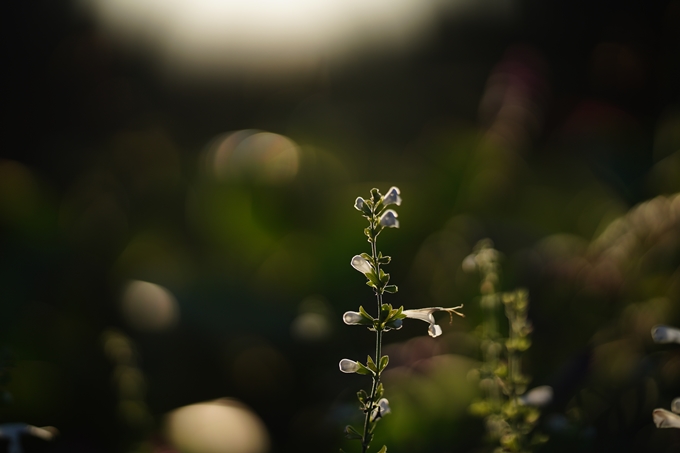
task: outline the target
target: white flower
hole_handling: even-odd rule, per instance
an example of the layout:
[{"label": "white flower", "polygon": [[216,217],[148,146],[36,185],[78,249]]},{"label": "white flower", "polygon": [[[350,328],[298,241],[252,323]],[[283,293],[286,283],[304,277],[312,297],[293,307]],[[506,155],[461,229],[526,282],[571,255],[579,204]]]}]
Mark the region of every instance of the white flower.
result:
[{"label": "white flower", "polygon": [[339,363],[339,368],[341,372],[346,373],[356,373],[359,368],[357,362],[347,359],[342,359]]},{"label": "white flower", "polygon": [[352,258],[351,263],[352,267],[358,271],[364,274],[368,274],[373,272],[373,269],[369,262],[360,255],[356,255]]},{"label": "white flower", "polygon": [[399,222],[397,218],[398,216],[396,212],[388,208],[381,216],[379,222],[383,227],[388,227],[399,228]]},{"label": "white flower", "polygon": [[433,307],[409,310],[405,310],[401,313],[408,318],[421,320],[430,324],[428,332],[431,337],[436,337],[442,334],[441,327],[435,323],[435,321],[433,313],[439,311],[445,311],[452,317],[453,313],[464,318],[463,314],[456,311],[464,306],[462,305],[450,308],[437,307]]},{"label": "white flower", "polygon": [[553,397],[553,387],[545,385],[543,386],[539,386],[531,390],[523,395],[519,398],[520,403],[529,406],[537,407],[541,407],[545,406],[551,402]]},{"label": "white flower", "polygon": [[400,196],[400,189],[394,186],[389,189],[389,190],[383,200],[384,205],[387,206],[391,204],[395,204],[398,206],[400,206],[402,200]]},{"label": "white flower", "polygon": [[362,315],[357,312],[349,311],[344,313],[343,318],[344,323],[348,325],[357,325],[362,324],[363,319],[364,319]]},{"label": "white flower", "polygon": [[657,428],[680,428],[680,416],[671,412],[667,410],[658,408],[653,411],[653,420]]},{"label": "white flower", "polygon": [[374,406],[371,419],[373,421],[378,419],[391,412],[390,406],[389,405],[389,401],[385,398],[381,398],[375,406]]},{"label": "white flower", "polygon": [[680,329],[675,328],[667,326],[659,325],[652,328],[652,334],[653,340],[657,343],[680,343]]},{"label": "white flower", "polygon": [[671,406],[671,411],[677,414],[680,414],[680,398],[676,398],[672,401]]},{"label": "white flower", "polygon": [[355,199],[355,204],[354,206],[357,210],[362,211],[365,203],[365,200],[361,197],[357,197],[356,201]]}]

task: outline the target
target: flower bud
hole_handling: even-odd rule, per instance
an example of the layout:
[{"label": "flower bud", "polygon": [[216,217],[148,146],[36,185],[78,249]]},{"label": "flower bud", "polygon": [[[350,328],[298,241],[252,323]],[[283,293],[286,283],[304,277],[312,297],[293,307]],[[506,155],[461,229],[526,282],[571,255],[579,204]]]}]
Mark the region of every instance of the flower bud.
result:
[{"label": "flower bud", "polygon": [[394,186],[389,189],[389,190],[383,200],[383,205],[387,206],[391,204],[395,204],[398,206],[401,204],[400,189]]},{"label": "flower bud", "polygon": [[653,340],[657,343],[680,343],[680,330],[672,327],[660,325],[661,326],[655,326],[652,330],[652,334]]},{"label": "flower bud", "polygon": [[368,274],[373,272],[373,269],[369,262],[360,255],[356,255],[352,258],[351,263],[352,267],[358,271],[364,274]]},{"label": "flower bud", "polygon": [[672,401],[671,406],[671,411],[677,414],[680,414],[680,398],[676,398]]},{"label": "flower bud", "polygon": [[343,314],[343,321],[348,325],[355,325],[360,324],[363,319],[363,318],[360,313],[351,311],[349,311]]},{"label": "flower bud", "polygon": [[361,197],[357,197],[357,198],[354,205],[355,209],[360,210],[358,211],[363,211],[363,208],[365,204],[365,200]]},{"label": "flower bud", "polygon": [[398,216],[396,212],[390,209],[384,212],[380,218],[379,223],[384,227],[399,228],[399,222],[397,218]]},{"label": "flower bud", "polygon": [[389,405],[389,401],[385,398],[381,398],[374,407],[371,419],[373,421],[379,419],[385,415],[391,412],[390,406]]},{"label": "flower bud", "polygon": [[346,373],[355,373],[359,370],[359,366],[357,362],[347,359],[342,359],[339,363],[339,368],[341,372]]},{"label": "flower bud", "polygon": [[520,397],[519,399],[520,403],[528,406],[539,407],[543,407],[547,405],[552,401],[553,397],[553,387],[545,385],[543,386],[539,386],[534,388]]}]

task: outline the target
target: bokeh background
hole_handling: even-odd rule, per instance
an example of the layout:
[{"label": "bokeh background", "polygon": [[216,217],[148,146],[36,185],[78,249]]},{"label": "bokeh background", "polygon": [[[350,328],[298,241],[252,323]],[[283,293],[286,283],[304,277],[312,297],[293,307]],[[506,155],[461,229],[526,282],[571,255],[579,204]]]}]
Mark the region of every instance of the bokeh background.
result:
[{"label": "bokeh background", "polygon": [[425,324],[413,321],[385,337],[391,362],[384,381],[393,412],[379,426],[375,446],[386,442],[390,452],[487,452],[482,423],[467,408],[479,391],[469,372],[479,365],[479,278],[460,267],[479,239],[490,237],[502,255],[500,289],[528,288],[535,334],[523,364],[534,385],[552,385],[556,393],[539,426],[552,437],[543,452],[672,452],[680,448],[680,430],[656,430],[650,412],[680,395],[680,345],[654,345],[649,330],[656,324],[680,325],[680,1],[526,0],[225,1],[8,1],[3,11],[3,129],[0,168],[0,339],[2,367],[0,422],[55,426],[61,434],[54,442],[25,438],[25,451],[249,453],[357,451],[342,438],[342,427],[360,417],[353,394],[370,383],[365,377],[340,374],[337,364],[342,357],[361,359],[373,349],[371,332],[341,324],[342,312],[373,304],[370,290],[348,261],[368,248],[353,201],[374,187],[402,189],[401,228],[380,235],[380,249],[394,258],[388,269],[401,291],[388,301],[409,308],[465,304],[466,319],[442,320],[443,337],[428,338]]}]

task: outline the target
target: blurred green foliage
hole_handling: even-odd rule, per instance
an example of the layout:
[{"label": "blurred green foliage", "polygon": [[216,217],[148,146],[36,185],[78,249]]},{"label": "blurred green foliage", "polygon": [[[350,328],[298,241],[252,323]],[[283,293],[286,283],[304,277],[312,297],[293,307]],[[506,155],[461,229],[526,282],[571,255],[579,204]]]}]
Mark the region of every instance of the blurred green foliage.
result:
[{"label": "blurred green foliage", "polygon": [[[391,452],[487,452],[482,423],[466,409],[480,392],[468,373],[480,367],[479,345],[473,329],[484,320],[476,281],[460,265],[480,238],[490,237],[505,258],[498,289],[527,288],[531,296],[532,347],[524,354],[522,368],[534,379],[529,386],[552,385],[556,394],[537,424],[551,437],[541,452],[671,452],[680,445],[677,431],[655,429],[650,412],[680,394],[680,356],[677,348],[654,345],[648,332],[656,324],[680,325],[680,151],[678,95],[678,2],[612,4],[522,1],[517,24],[504,29],[482,21],[445,22],[424,47],[403,55],[369,57],[343,67],[328,66],[326,76],[259,88],[255,82],[239,81],[218,88],[165,86],[155,70],[106,41],[92,24],[59,5],[42,1],[32,10],[13,4],[14,25],[5,29],[12,46],[3,98],[9,123],[0,162],[0,341],[14,359],[10,369],[1,363],[2,387],[13,398],[0,408],[0,421],[56,426],[62,434],[53,451],[164,451],[163,416],[177,407],[223,397],[240,399],[264,421],[274,452],[338,451],[343,426],[355,420],[358,379],[337,372],[339,358],[368,354],[371,334],[345,335],[340,314],[370,301],[348,262],[356,250],[366,246],[352,201],[372,187],[398,186],[405,195],[399,235],[385,235],[383,252],[400,257],[389,268],[400,289],[392,305],[414,307],[465,305],[466,318],[443,323],[444,335],[434,340],[406,325],[385,346],[391,364],[383,377],[392,410],[376,434],[374,445],[388,444]],[[173,298],[143,306],[145,317],[176,309],[177,323],[155,330],[139,330],[121,304],[129,281],[151,282],[165,289]],[[103,344],[113,333],[124,339],[130,355],[112,359]],[[233,131],[243,133],[238,145],[223,144]],[[258,146],[258,131],[275,134]]]}]

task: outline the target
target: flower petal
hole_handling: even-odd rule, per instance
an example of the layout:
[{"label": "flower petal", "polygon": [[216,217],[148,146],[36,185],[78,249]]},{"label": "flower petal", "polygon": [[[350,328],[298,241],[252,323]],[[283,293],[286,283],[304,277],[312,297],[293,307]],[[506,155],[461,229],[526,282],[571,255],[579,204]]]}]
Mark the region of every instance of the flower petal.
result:
[{"label": "flower petal", "polygon": [[383,227],[395,228],[399,228],[398,214],[394,211],[388,208],[381,216],[379,222]]},{"label": "flower petal", "polygon": [[356,255],[352,258],[351,263],[352,267],[363,274],[367,274],[373,271],[372,267],[368,261],[359,255]]},{"label": "flower petal", "polygon": [[344,323],[348,325],[357,325],[361,324],[364,318],[363,317],[360,313],[351,311],[347,311],[349,312],[344,313],[343,318]]},{"label": "flower petal", "polygon": [[553,387],[545,385],[536,387],[526,393],[519,398],[520,403],[528,406],[541,407],[545,406],[551,402],[553,398]]},{"label": "flower petal", "polygon": [[346,373],[355,373],[358,371],[359,367],[357,363],[357,362],[347,359],[342,359],[339,363],[339,368],[341,372]]},{"label": "flower petal", "polygon": [[400,189],[394,186],[389,189],[389,190],[383,200],[384,205],[387,206],[391,204],[395,204],[398,206],[400,206],[402,200],[400,196]]},{"label": "flower petal", "polygon": [[671,404],[671,411],[677,414],[680,414],[680,397],[674,399]]},{"label": "flower petal", "polygon": [[362,197],[358,197],[356,198],[354,206],[356,210],[362,211],[365,203],[365,201]]},{"label": "flower petal", "polygon": [[391,413],[391,410],[389,405],[389,401],[385,398],[381,398],[375,406],[374,406],[371,419],[373,421],[379,419],[385,415]]},{"label": "flower petal", "polygon": [[680,329],[675,328],[668,326],[660,325],[653,327],[652,334],[653,340],[657,343],[680,343]]},{"label": "flower petal", "polygon": [[657,428],[680,428],[680,416],[674,413],[664,409],[657,408],[653,412],[653,420]]},{"label": "flower petal", "polygon": [[442,334],[442,330],[440,326],[436,324],[431,324],[428,329],[428,333],[431,337],[435,338],[441,335]]}]

